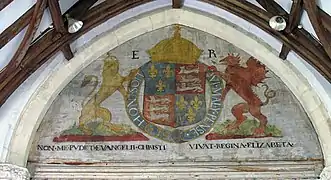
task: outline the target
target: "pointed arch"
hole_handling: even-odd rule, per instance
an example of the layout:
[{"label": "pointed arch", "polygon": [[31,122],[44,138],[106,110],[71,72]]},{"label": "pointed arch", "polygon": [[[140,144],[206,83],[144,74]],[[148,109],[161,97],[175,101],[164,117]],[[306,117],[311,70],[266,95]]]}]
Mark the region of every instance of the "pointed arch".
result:
[{"label": "pointed arch", "polygon": [[316,91],[289,62],[281,61],[270,49],[259,42],[254,38],[230,25],[229,23],[199,13],[181,9],[171,9],[157,12],[138,18],[126,24],[121,25],[114,29],[100,36],[79,52],[70,62],[66,62],[62,68],[52,72],[48,78],[37,89],[30,99],[21,115],[11,139],[7,161],[14,164],[25,166],[26,164],[31,145],[37,129],[50,105],[59,93],[70,81],[78,73],[101,55],[129,40],[150,31],[173,24],[180,24],[204,31],[227,41],[231,43],[257,58],[276,74],[288,87],[297,98],[310,118],[316,130],[324,154],[325,166],[331,165],[331,144],[329,140],[331,137],[331,121],[323,104],[319,98]]}]

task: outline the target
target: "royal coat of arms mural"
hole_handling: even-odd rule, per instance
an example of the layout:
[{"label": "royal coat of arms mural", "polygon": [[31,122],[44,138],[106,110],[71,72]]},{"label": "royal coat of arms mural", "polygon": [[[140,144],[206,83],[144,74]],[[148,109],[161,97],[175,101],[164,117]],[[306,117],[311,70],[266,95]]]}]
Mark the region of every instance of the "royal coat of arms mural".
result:
[{"label": "royal coat of arms mural", "polygon": [[[46,114],[37,134],[34,144],[35,149],[30,156],[29,160],[50,162],[55,159],[63,161],[97,161],[164,160],[173,160],[184,156],[190,161],[207,155],[218,161],[244,161],[249,159],[260,160],[301,160],[311,158],[322,159],[318,141],[309,119],[296,99],[276,75],[257,59],[229,43],[206,33],[180,25],[172,25],[143,35],[127,42],[103,55],[83,70],[63,89]],[[151,154],[145,150],[154,150]],[[99,151],[92,155],[91,151]]]}]

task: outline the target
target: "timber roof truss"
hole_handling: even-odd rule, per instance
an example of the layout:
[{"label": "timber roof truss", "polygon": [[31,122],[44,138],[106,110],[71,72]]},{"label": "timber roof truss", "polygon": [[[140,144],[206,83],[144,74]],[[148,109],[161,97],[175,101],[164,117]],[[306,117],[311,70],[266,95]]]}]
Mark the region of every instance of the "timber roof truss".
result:
[{"label": "timber roof truss", "polygon": [[[62,51],[66,59],[69,60],[75,56],[68,45],[93,28],[101,24],[111,18],[123,12],[140,5],[153,1],[154,0],[108,0],[96,5],[97,0],[80,0],[64,13],[74,18],[82,20],[85,23],[81,30],[73,34],[67,33],[67,25],[65,21],[65,16],[61,13],[58,0],[37,0],[36,4],[11,25],[0,34],[0,48],[3,47],[21,31],[26,27],[28,27],[24,37],[18,49],[8,64],[0,72],[0,107],[8,98],[28,77],[58,51]],[[328,14],[318,7],[315,0],[291,0],[293,1],[290,13],[288,13],[278,4],[273,0],[256,0],[263,8],[263,9],[245,0],[200,0],[225,10],[240,17],[253,24],[282,42],[283,44],[279,57],[285,60],[292,49],[306,61],[313,66],[331,83],[331,40],[331,18]],[[49,8],[53,23],[53,28],[45,30],[36,40],[32,41],[41,20],[45,8]],[[286,20],[288,25],[284,31],[276,31],[269,26],[269,22],[270,18],[277,15],[281,16]],[[309,19],[318,37],[318,39],[313,36],[306,30],[299,25],[304,10],[308,13]],[[183,4],[183,0],[172,0],[172,8],[181,8]],[[14,0],[4,0],[0,2],[0,10],[1,10]]]}]

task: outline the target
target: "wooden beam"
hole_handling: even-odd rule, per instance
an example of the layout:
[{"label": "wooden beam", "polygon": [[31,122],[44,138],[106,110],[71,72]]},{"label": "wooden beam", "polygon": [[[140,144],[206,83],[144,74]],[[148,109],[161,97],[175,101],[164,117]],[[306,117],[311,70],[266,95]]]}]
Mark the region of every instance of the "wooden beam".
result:
[{"label": "wooden beam", "polygon": [[240,9],[240,11],[244,11],[245,12],[254,14],[258,16],[259,16],[260,20],[267,21],[273,16],[273,14],[260,8],[249,2],[245,0],[223,0],[225,1],[217,0],[204,0],[207,1],[226,5],[224,4],[231,5],[226,8],[229,10],[233,8],[233,6],[238,6]]},{"label": "wooden beam", "polygon": [[18,19],[10,26],[3,31],[0,35],[0,49],[3,47],[13,38],[22,30],[28,25],[31,19],[34,9],[35,6],[33,6]]},{"label": "wooden beam", "polygon": [[300,23],[303,11],[303,1],[301,0],[293,0],[291,8],[291,11],[289,16],[288,25],[285,30],[286,33],[291,33],[294,29],[298,27],[299,23]]},{"label": "wooden beam", "polygon": [[[18,19],[11,25],[3,31],[0,35],[0,49],[3,47],[12,39],[22,30],[28,25],[31,19],[34,9],[35,5],[34,5]],[[78,18],[78,19],[82,18],[87,11],[97,0],[80,0],[71,7],[66,13],[70,12],[70,16],[73,17]]]},{"label": "wooden beam", "polygon": [[[310,33],[303,29],[300,29],[295,36],[287,32],[289,31],[285,29],[286,36],[296,37],[298,41],[304,42],[308,46],[307,49],[312,51],[312,53],[316,53],[320,56],[326,57],[325,58],[325,62],[327,63],[330,59],[325,52],[321,51],[322,47],[319,42],[310,35]],[[282,15],[288,22],[289,23],[291,17],[287,13],[287,12],[273,0],[263,0],[261,1],[257,0],[263,8],[264,7],[270,13],[274,16],[282,14]],[[279,56],[285,58],[285,53],[289,53],[289,51],[287,51],[289,47],[285,44],[283,44],[282,50]],[[295,4],[295,0],[294,0],[292,6],[291,11],[294,11],[294,13],[298,13],[298,8],[300,8],[300,4],[299,3]],[[293,15],[292,19],[293,18],[291,23],[295,23],[294,24],[293,26],[300,22],[300,17],[294,17]],[[310,46],[309,44],[313,44],[315,46]],[[292,31],[294,30],[293,28]],[[286,46],[288,47],[283,47]]]},{"label": "wooden beam", "polygon": [[182,6],[182,2],[183,4],[182,0],[172,0],[172,8],[181,8]]},{"label": "wooden beam", "polygon": [[[68,32],[65,26],[60,8],[58,0],[48,0],[48,3],[51,15],[53,21],[53,25],[55,29],[55,31],[60,33],[63,35],[67,34]],[[69,44],[67,44],[60,50],[63,52],[64,56],[67,60],[69,60],[74,57],[74,56]]]},{"label": "wooden beam", "polygon": [[[292,3],[291,10],[289,15],[287,27],[286,26],[285,32],[288,34],[292,33],[292,31],[296,28],[298,28],[299,23],[300,23],[303,11],[303,4],[302,0],[293,0]],[[286,60],[289,53],[291,49],[287,46],[284,44],[283,43],[282,47],[279,57],[284,60]]]},{"label": "wooden beam", "polygon": [[61,49],[61,50],[63,53],[65,58],[68,60],[72,59],[74,56],[73,52],[72,51],[69,44],[65,44]]},{"label": "wooden beam", "polygon": [[7,5],[11,3],[13,0],[1,0],[0,3],[0,11],[4,9]]},{"label": "wooden beam", "polygon": [[304,0],[304,5],[308,14],[310,21],[319,39],[322,44],[324,49],[328,55],[330,58],[331,56],[331,50],[330,33],[326,31],[326,30],[323,25],[320,17],[318,8],[315,0]]},{"label": "wooden beam", "polygon": [[72,17],[78,19],[82,19],[87,12],[98,0],[80,0],[80,1],[74,4],[65,14],[69,14],[71,18]]},{"label": "wooden beam", "polygon": [[284,60],[286,60],[288,55],[291,50],[292,49],[288,46],[284,44],[283,43],[280,54],[279,55],[280,58]]},{"label": "wooden beam", "polygon": [[256,0],[264,9],[274,15],[284,16],[282,17],[287,18],[287,13],[279,4],[272,0]]},{"label": "wooden beam", "polygon": [[327,13],[318,7],[319,11],[319,13],[323,26],[327,29],[330,34],[331,34],[331,16]]},{"label": "wooden beam", "polygon": [[34,62],[37,62],[41,60],[45,57],[50,53],[56,52],[60,47],[61,49],[66,42],[71,43],[81,35],[103,22],[114,16],[119,14],[127,10],[131,7],[134,7],[138,5],[143,4],[147,2],[151,2],[153,0],[132,0],[128,1],[118,0],[114,0],[110,1],[106,1],[96,6],[92,9],[86,15],[82,20],[85,23],[81,30],[76,33],[72,34],[68,34],[63,36],[55,31],[52,31],[47,34],[30,48],[28,53],[25,58],[23,66],[26,66]]},{"label": "wooden beam", "polygon": [[29,23],[29,26],[21,43],[13,57],[11,61],[12,62],[14,62],[16,68],[17,67],[18,67],[23,59],[36,32],[39,26],[44,10],[46,6],[46,1],[42,0],[38,0],[36,4],[35,3],[35,8],[31,19]]},{"label": "wooden beam", "polygon": [[54,27],[57,32],[63,33],[63,34],[67,32],[66,28],[65,28],[63,19],[58,0],[48,0],[48,4]]},{"label": "wooden beam", "polygon": [[[106,1],[100,5],[100,4],[96,6],[95,6],[88,10],[88,12],[84,17],[84,19],[92,18],[93,16],[97,16],[101,11],[105,11],[110,7],[115,7],[116,5],[116,3],[120,3],[122,1],[120,0],[114,0],[110,1]],[[71,16],[73,17],[71,12],[70,15]],[[75,15],[74,17],[76,17]]]},{"label": "wooden beam", "polygon": [[233,0],[202,0],[223,9],[248,21],[259,27],[259,28],[273,36],[284,43],[284,44],[292,49],[300,56],[317,69],[325,78],[331,82],[331,61],[323,49],[322,49],[304,35],[301,31],[305,30],[296,30],[290,34],[286,34],[283,32],[276,31],[270,27],[268,21],[273,15],[269,12],[259,12],[261,8],[253,5],[246,5],[248,4],[252,4],[247,1],[239,0],[241,1]]},{"label": "wooden beam", "polygon": [[[85,14],[83,19],[84,25],[80,31],[74,34],[67,34],[63,35],[55,30],[52,30],[45,34],[29,48],[20,66],[6,78],[2,79],[0,77],[0,104],[1,106],[14,90],[32,73],[58,51],[63,49],[68,44],[72,42],[85,33],[93,28],[109,19],[129,9],[150,1],[152,0],[131,0],[129,1],[117,0],[106,1],[92,8]],[[286,46],[292,49],[305,60],[312,65],[325,77],[331,82],[331,63],[330,59],[318,42],[313,40],[307,31],[303,29],[295,29],[290,34],[276,31],[270,28],[268,22],[273,15],[272,13],[265,11],[258,7],[244,0],[203,0],[206,2],[216,6],[236,15],[252,23],[271,35],[283,42]],[[0,72],[1,74],[9,70],[5,69]]]},{"label": "wooden beam", "polygon": [[[25,58],[24,63],[22,66],[28,66],[31,62],[32,64],[33,59],[41,59],[37,57],[42,53],[48,48],[56,46],[54,49],[50,50],[48,49],[49,52],[45,52],[48,53],[55,51],[57,47],[58,48],[62,48],[63,45],[60,47],[57,46],[59,44],[54,44],[54,43],[59,41],[66,37],[76,37],[74,36],[79,35],[83,32],[85,32],[87,27],[89,27],[90,21],[94,19],[99,19],[105,16],[99,13],[103,12],[108,10],[113,7],[115,8],[117,4],[121,5],[122,0],[117,0],[105,1],[102,3],[92,8],[89,11],[85,12],[83,11],[90,9],[86,7],[85,3],[87,3],[91,0],[80,0],[64,14],[70,14],[71,18],[72,16],[72,11],[76,12],[80,12],[81,14],[76,14],[76,16],[82,16],[82,14],[86,15],[81,19],[84,23],[84,25],[80,31],[74,34],[67,34],[63,36],[62,34],[57,32],[54,30],[52,30],[47,33],[29,48],[28,52]],[[132,2],[136,2],[138,0],[136,0]],[[0,89],[1,91],[1,87],[0,85]],[[91,2],[90,5],[92,6]],[[71,43],[72,41],[68,42]],[[79,11],[76,10],[79,9]],[[112,12],[114,11],[109,11]]]},{"label": "wooden beam", "polygon": [[[323,59],[327,64],[330,60],[330,59],[326,53],[322,50],[323,48],[321,44],[310,34],[312,33],[310,33],[304,29],[299,29],[293,34],[291,34],[287,33],[287,37],[288,36],[295,38],[298,42],[303,44],[306,45],[308,50],[312,50],[310,51],[314,54],[318,54],[316,55],[324,58]],[[273,14],[273,16],[281,14],[285,14],[282,16],[287,19],[289,18],[289,16],[285,10],[280,6],[273,0],[268,0],[269,3],[274,4],[268,8]],[[273,9],[272,10],[273,7],[278,7]]]},{"label": "wooden beam", "polygon": [[[15,70],[12,66],[13,62],[12,61],[5,67],[0,71],[0,91],[10,83],[15,82],[17,81],[12,81],[12,79],[16,77],[19,74],[23,72],[22,69],[25,69],[29,66],[32,66],[32,68],[29,67],[28,69],[33,69],[30,71],[35,71],[34,65],[29,62],[34,60],[28,60],[30,61],[23,60],[22,64],[16,69]],[[36,42],[41,42],[42,45],[38,45],[38,43],[33,44],[28,50],[25,58],[31,56],[30,54],[33,54],[33,52],[41,52],[53,43],[60,39],[63,35],[60,33],[55,32],[57,31],[50,30],[52,31],[48,31],[45,35],[43,32],[42,37]],[[77,2],[74,6],[74,7],[69,8],[69,10],[65,13],[69,13],[75,10],[76,11],[82,13],[80,14],[85,14],[87,9],[86,8],[86,3],[90,4],[92,3],[87,1],[89,0],[82,0]],[[25,13],[30,15],[29,19],[30,20],[26,22],[30,22],[35,8],[35,4],[33,7],[34,9],[29,10],[29,13]],[[59,49],[66,51],[68,50],[68,47],[64,47],[70,45],[63,45],[63,47],[59,47]],[[69,58],[74,55],[69,52],[69,53],[64,54],[66,58]],[[5,93],[6,95],[7,90],[9,91],[7,92],[13,91],[13,90],[7,89]],[[26,76],[21,76],[19,77],[23,78]],[[118,0],[113,1],[117,3]],[[27,71],[26,73],[32,73],[28,71]],[[1,95],[0,97],[0,103],[1,101]],[[22,22],[21,20],[18,21]],[[23,26],[18,26],[21,27]],[[3,96],[6,97],[8,96]]]},{"label": "wooden beam", "polygon": [[12,74],[11,73],[15,71],[15,69],[19,68],[24,57],[30,45],[31,40],[32,40],[41,20],[44,10],[46,6],[46,1],[42,0],[38,0],[34,7],[34,9],[31,20],[30,20],[28,29],[27,30],[22,41],[14,55],[9,63],[7,64],[2,73],[0,73],[0,79],[4,79],[5,77],[12,76]]},{"label": "wooden beam", "polygon": [[[52,56],[59,50],[85,33],[98,25],[115,16],[127,10],[151,1],[153,0],[132,0],[128,1],[116,0],[111,1],[106,1],[96,6],[88,11],[83,19],[84,25],[82,29],[78,32],[74,34],[70,34],[62,35],[54,30],[50,31],[41,38],[30,47],[24,59],[23,58],[21,69],[19,68],[12,72],[10,77],[2,79],[0,79],[0,107],[6,100],[22,82],[39,67],[43,64]],[[0,74],[4,73],[6,70],[5,68]]]}]

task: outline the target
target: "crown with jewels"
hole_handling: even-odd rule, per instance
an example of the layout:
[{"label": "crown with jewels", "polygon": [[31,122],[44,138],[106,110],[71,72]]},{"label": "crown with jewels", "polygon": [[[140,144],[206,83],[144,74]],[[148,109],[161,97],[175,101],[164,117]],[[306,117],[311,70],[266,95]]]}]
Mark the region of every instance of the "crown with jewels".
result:
[{"label": "crown with jewels", "polygon": [[146,52],[150,55],[152,63],[153,62],[178,63],[179,64],[192,64],[196,63],[200,56],[202,52],[202,50],[198,48],[195,44],[190,41],[186,39],[181,37],[181,32],[180,34],[181,29],[180,25],[175,25],[174,27],[175,31],[173,37],[166,39],[165,39],[161,41],[152,48]]}]

